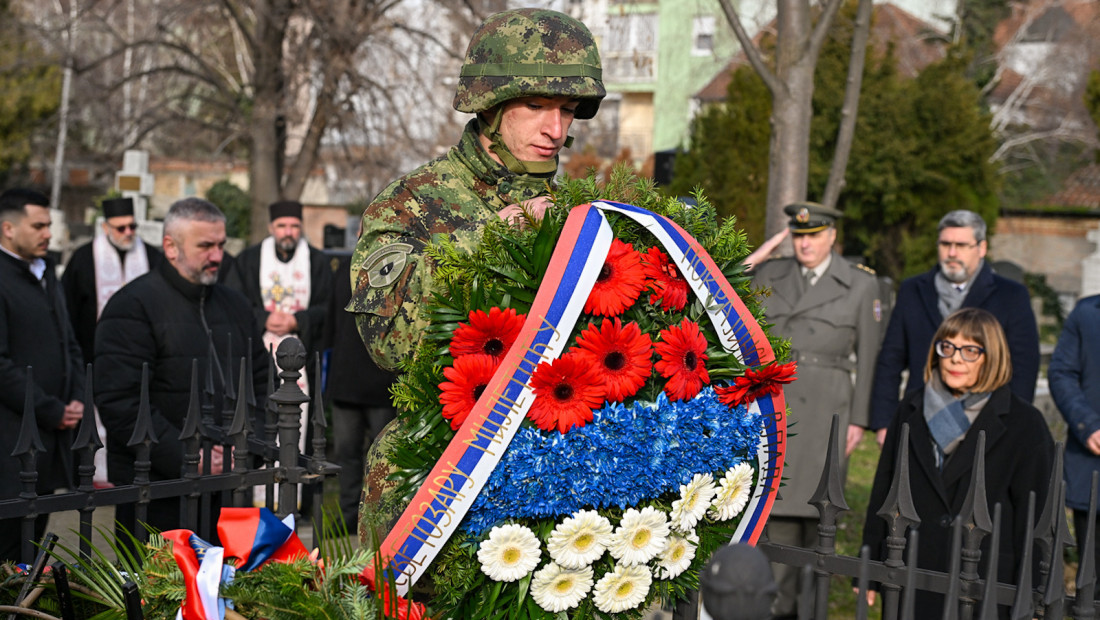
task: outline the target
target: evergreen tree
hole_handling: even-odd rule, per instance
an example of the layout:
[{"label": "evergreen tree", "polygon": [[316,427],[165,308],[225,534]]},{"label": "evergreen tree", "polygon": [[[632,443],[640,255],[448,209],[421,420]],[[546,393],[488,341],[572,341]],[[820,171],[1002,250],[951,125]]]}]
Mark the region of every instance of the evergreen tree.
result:
[{"label": "evergreen tree", "polygon": [[692,124],[691,149],[678,155],[675,163],[673,180],[667,191],[673,195],[687,196],[700,187],[722,217],[735,216],[751,241],[756,245],[764,238],[768,172],[769,119],[771,112],[771,99],[763,82],[749,66],[742,66],[733,72],[725,103],[705,108],[697,115]]},{"label": "evergreen tree", "polygon": [[0,185],[5,184],[15,171],[27,162],[32,152],[32,137],[54,114],[60,102],[60,73],[56,65],[46,58],[42,48],[22,29],[7,0],[0,0],[0,101]]}]

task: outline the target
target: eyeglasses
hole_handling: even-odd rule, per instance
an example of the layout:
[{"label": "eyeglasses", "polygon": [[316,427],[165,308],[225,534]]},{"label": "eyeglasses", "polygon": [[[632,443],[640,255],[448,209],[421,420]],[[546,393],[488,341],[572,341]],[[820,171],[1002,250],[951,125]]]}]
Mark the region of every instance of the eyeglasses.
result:
[{"label": "eyeglasses", "polygon": [[935,343],[935,351],[939,357],[947,359],[953,357],[956,351],[960,353],[961,359],[966,362],[975,362],[984,354],[985,349],[979,346],[973,345],[958,346],[946,340],[940,340]]},{"label": "eyeglasses", "polygon": [[942,249],[948,251],[954,250],[956,251],[967,250],[975,248],[981,243],[979,242],[971,243],[967,243],[944,241],[938,241],[938,246]]},{"label": "eyeglasses", "polygon": [[121,234],[127,231],[136,231],[137,227],[138,227],[136,223],[130,223],[112,227],[115,231]]}]

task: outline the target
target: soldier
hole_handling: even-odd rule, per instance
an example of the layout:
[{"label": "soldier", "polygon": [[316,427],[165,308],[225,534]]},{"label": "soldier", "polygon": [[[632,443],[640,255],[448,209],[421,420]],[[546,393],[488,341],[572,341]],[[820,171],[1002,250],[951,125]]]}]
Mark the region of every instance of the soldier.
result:
[{"label": "soldier", "polygon": [[430,293],[432,267],[422,252],[427,243],[448,240],[460,247],[476,247],[483,224],[498,217],[521,225],[527,217],[539,219],[549,203],[545,195],[557,169],[559,151],[571,141],[567,133],[573,120],[593,118],[604,95],[599,55],[591,33],[581,22],[559,12],[537,9],[522,9],[493,14],[477,30],[469,43],[453,104],[458,111],[477,114],[467,125],[458,144],[446,154],[395,181],[376,197],[363,214],[362,231],[352,261],[352,300],[347,309],[356,313],[359,332],[380,367],[394,369],[398,360],[414,352],[422,331],[420,314]]},{"label": "soldier", "polygon": [[[836,239],[835,221],[843,215],[839,211],[816,203],[795,203],[785,207],[795,253],[794,257],[774,259],[757,266],[753,274],[755,284],[771,287],[772,293],[765,301],[767,319],[774,323],[776,333],[791,340],[792,358],[798,362],[798,379],[785,390],[792,416],[784,475],[787,483],[781,490],[782,499],[775,504],[767,527],[770,541],[812,549],[817,544],[817,510],[807,503],[817,487],[825,464],[832,414],[840,414],[840,428],[846,430],[845,457],[853,451],[868,424],[868,409],[875,359],[881,335],[882,308],[877,280],[870,270],[846,260],[833,250]],[[775,564],[775,571],[780,590],[775,609],[776,618],[796,617],[797,568]]]},{"label": "soldier", "polygon": [[[428,243],[447,240],[459,247],[476,247],[484,224],[499,218],[521,225],[529,218],[538,220],[549,204],[546,193],[556,171],[558,152],[570,142],[568,131],[573,120],[593,118],[604,95],[599,54],[592,35],[582,23],[560,12],[537,9],[519,9],[491,15],[475,32],[467,50],[453,104],[457,110],[475,114],[450,152],[390,184],[364,211],[361,234],[351,264],[352,298],[346,309],[357,314],[357,327],[371,355],[381,368],[394,369],[400,359],[415,353],[426,320],[420,314],[430,296],[432,266],[422,251]],[[402,508],[388,503],[385,485],[387,440],[384,432],[377,438],[368,460],[369,475],[360,517],[360,537],[369,546],[372,531],[383,535]]]}]

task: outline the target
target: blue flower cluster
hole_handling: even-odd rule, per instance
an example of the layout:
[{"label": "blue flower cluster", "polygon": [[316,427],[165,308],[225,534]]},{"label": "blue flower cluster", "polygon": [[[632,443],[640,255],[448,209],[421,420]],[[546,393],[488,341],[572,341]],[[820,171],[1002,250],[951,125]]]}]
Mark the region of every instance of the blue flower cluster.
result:
[{"label": "blue flower cluster", "polygon": [[610,403],[594,413],[594,419],[582,428],[575,428],[566,433],[546,432],[530,426],[521,427],[468,513],[462,528],[476,536],[508,518],[567,516],[582,508],[629,507],[670,492],[679,493],[679,486],[690,481],[696,472],[721,474],[737,463],[755,458],[763,422],[742,406],[732,409],[719,401],[712,388],[706,388],[690,401],[670,402],[662,392],[655,403]]}]

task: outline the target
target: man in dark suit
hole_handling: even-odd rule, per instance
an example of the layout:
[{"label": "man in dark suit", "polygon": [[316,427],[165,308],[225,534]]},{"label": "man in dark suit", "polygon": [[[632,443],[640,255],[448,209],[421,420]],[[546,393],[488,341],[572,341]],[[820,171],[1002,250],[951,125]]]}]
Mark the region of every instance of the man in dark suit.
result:
[{"label": "man in dark suit", "polygon": [[[771,287],[771,295],[764,300],[767,320],[773,323],[776,333],[791,340],[792,357],[797,363],[798,379],[784,390],[791,411],[792,425],[788,440],[781,501],[775,502],[768,525],[769,541],[811,548],[816,545],[818,513],[808,502],[818,485],[827,454],[832,415],[839,413],[846,453],[852,452],[867,426],[867,415],[874,361],[881,337],[882,307],[877,280],[870,270],[850,262],[834,251],[837,233],[834,222],[841,217],[840,211],[814,203],[795,203],[785,207],[795,256],[770,260],[754,267],[754,283]],[[775,569],[779,592],[774,612],[777,618],[794,617],[798,569],[776,564]]]},{"label": "man in dark suit", "polygon": [[[1073,512],[1076,537],[1079,551],[1084,549],[1085,537],[1087,530],[1092,474],[1100,469],[1100,296],[1091,296],[1080,300],[1065,322],[1063,330],[1050,362],[1048,374],[1050,390],[1056,404],[1067,424],[1067,439],[1064,461],[1064,475],[1066,482],[1066,504]],[[1094,557],[1100,559],[1100,526],[1094,537]]]},{"label": "man in dark suit", "polygon": [[[38,474],[36,489],[39,494],[51,494],[56,488],[72,486],[72,432],[83,417],[84,375],[80,350],[69,321],[61,288],[54,274],[54,264],[47,256],[51,219],[47,197],[36,191],[13,188],[0,195],[0,426],[4,432],[0,434],[0,499],[15,499],[23,490],[21,459],[13,458],[23,419],[26,392],[30,389],[43,451],[39,453],[33,470]],[[0,561],[30,561],[31,557],[22,557],[21,518],[0,520]],[[49,516],[42,514],[35,520],[35,540],[41,539]],[[27,366],[33,367],[33,386],[27,383]]]},{"label": "man in dark suit", "polygon": [[984,260],[988,250],[986,223],[978,214],[967,210],[955,210],[945,215],[938,224],[938,265],[931,270],[902,282],[877,360],[871,399],[870,428],[875,429],[881,447],[887,429],[900,401],[901,372],[908,370],[905,394],[923,388],[923,370],[934,333],[945,317],[961,307],[977,307],[990,311],[998,320],[1006,333],[1013,369],[1010,390],[1029,404],[1033,400],[1039,364],[1038,329],[1027,289],[1021,284],[997,275]]}]

